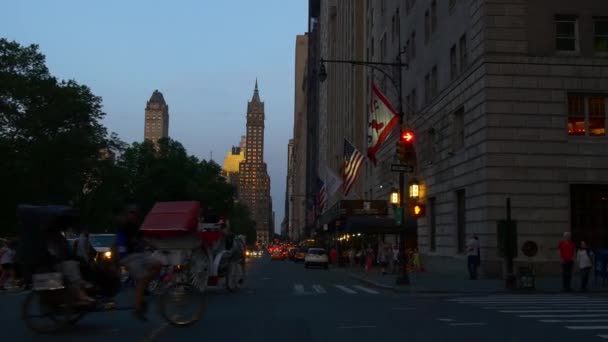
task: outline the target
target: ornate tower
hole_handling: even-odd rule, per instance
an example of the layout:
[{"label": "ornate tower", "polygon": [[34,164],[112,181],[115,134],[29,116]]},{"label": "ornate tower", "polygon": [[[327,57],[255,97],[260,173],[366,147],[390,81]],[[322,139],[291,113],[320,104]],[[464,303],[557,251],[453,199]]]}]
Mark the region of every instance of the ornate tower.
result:
[{"label": "ornate tower", "polygon": [[249,207],[253,219],[256,223],[257,239],[260,243],[267,245],[274,230],[270,223],[271,204],[270,199],[270,180],[267,171],[267,167],[263,160],[264,150],[264,122],[265,118],[264,109],[264,103],[260,101],[257,79],[256,80],[254,92],[252,99],[248,104],[247,109],[246,140],[244,161],[240,162],[239,173],[240,197],[241,201]]},{"label": "ornate tower", "polygon": [[168,137],[169,119],[169,108],[164,99],[163,94],[156,89],[147,103],[145,110],[145,127],[144,138],[155,143],[161,138]]}]

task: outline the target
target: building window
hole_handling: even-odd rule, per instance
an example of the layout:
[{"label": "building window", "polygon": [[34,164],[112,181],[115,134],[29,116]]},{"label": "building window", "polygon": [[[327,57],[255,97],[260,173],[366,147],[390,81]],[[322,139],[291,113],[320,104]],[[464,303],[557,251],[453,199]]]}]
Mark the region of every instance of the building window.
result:
[{"label": "building window", "polygon": [[456,193],[456,229],[457,249],[458,253],[464,253],[466,244],[466,211],[465,194],[465,190],[457,190]]},{"label": "building window", "polygon": [[437,2],[438,1],[434,0],[433,1],[431,5],[431,33],[435,33],[437,30]]},{"label": "building window", "polygon": [[456,78],[458,72],[457,67],[457,66],[456,45],[453,45],[450,50],[450,79],[453,80]]},{"label": "building window", "polygon": [[424,100],[425,104],[430,102],[430,97],[431,99],[430,93],[431,89],[430,82],[430,75],[428,74],[426,74],[425,79],[425,89]]},{"label": "building window", "polygon": [[411,60],[413,60],[416,56],[416,31],[413,31],[411,35]]},{"label": "building window", "polygon": [[424,22],[425,28],[425,43],[426,45],[429,41],[430,37],[430,16],[429,11],[428,9],[425,13],[425,24]]},{"label": "building window", "polygon": [[556,51],[570,51],[572,52],[577,51],[577,18],[573,16],[555,16],[556,32]]},{"label": "building window", "polygon": [[605,136],[606,120],[606,98],[601,96],[593,96],[588,98],[589,104],[589,136]]},{"label": "building window", "polygon": [[437,219],[436,210],[436,198],[432,197],[428,199],[429,215],[429,247],[430,251],[436,251],[436,217]]},{"label": "building window", "polygon": [[453,144],[454,150],[458,150],[464,146],[464,109],[465,108],[461,107],[454,112],[454,140]]},{"label": "building window", "polygon": [[608,52],[608,18],[604,17],[605,18],[595,18],[594,27],[594,48],[595,52]]},{"label": "building window", "polygon": [[585,135],[585,118],[584,97],[580,95],[568,95],[568,135]]},{"label": "building window", "polygon": [[432,69],[431,80],[431,89],[432,95],[433,97],[437,96],[439,88],[438,87],[438,73],[437,66],[434,66]]},{"label": "building window", "polygon": [[463,34],[460,39],[459,41],[460,49],[460,72],[464,72],[468,64],[468,54],[467,39],[466,34]]}]

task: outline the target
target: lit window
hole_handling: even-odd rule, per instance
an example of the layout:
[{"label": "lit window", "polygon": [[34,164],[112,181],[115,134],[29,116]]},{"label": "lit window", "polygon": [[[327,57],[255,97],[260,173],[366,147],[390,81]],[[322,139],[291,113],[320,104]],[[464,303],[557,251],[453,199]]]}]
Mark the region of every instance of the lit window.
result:
[{"label": "lit window", "polygon": [[585,124],[584,101],[584,97],[577,95],[569,95],[568,98],[568,135],[585,135]]},{"label": "lit window", "polygon": [[605,98],[603,97],[593,96],[595,97],[589,97],[589,135],[594,136],[604,136],[605,134],[606,115],[605,114]]}]

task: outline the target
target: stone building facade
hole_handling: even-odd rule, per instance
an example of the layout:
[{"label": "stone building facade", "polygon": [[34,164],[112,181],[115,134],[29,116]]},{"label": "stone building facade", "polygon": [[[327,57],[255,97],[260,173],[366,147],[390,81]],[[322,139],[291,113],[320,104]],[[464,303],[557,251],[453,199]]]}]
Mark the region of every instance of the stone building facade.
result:
[{"label": "stone building facade", "polygon": [[169,125],[169,107],[166,103],[162,93],[157,90],[155,90],[147,103],[145,110],[145,122],[144,139],[149,140],[155,143],[162,138],[168,137]]},{"label": "stone building facade", "polygon": [[[489,274],[501,274],[502,262],[497,253],[496,221],[505,218],[505,199],[511,198],[513,219],[517,220],[519,248],[526,241],[536,242],[540,250],[533,259],[539,266],[546,265],[548,271],[557,271],[557,244],[564,231],[572,231],[576,240],[586,240],[596,247],[608,246],[608,158],[607,120],[608,76],[608,1],[500,0],[443,1],[419,0],[406,2],[405,7],[397,8],[397,2],[373,1],[368,11],[371,21],[383,23],[384,28],[372,29],[373,50],[395,56],[399,45],[383,43],[394,39],[382,32],[395,32],[401,45],[405,47],[409,69],[403,72],[403,97],[407,105],[407,121],[417,134],[416,144],[418,168],[413,176],[421,183],[428,210],[426,217],[418,220],[418,246],[428,255],[464,258],[466,239],[475,233],[481,241],[483,268]],[[378,177],[374,182],[386,182],[391,177]],[[394,27],[394,17],[399,17],[399,29]],[[529,261],[520,253],[520,261]]]},{"label": "stone building facade", "polygon": [[292,168],[291,177],[291,181],[288,181],[288,187],[291,186],[291,191],[288,195],[289,216],[288,229],[289,236],[292,240],[297,241],[302,237],[306,223],[306,203],[307,139],[308,139],[307,128],[308,121],[307,114],[307,90],[305,87],[305,81],[308,53],[309,35],[296,35],[295,54],[295,61],[294,106],[294,128],[293,135],[292,158],[289,162]]},{"label": "stone building facade", "polygon": [[[415,132],[417,168],[406,180],[421,183],[420,202],[426,203],[427,215],[417,220],[417,245],[426,258],[441,257],[447,265],[452,260],[455,268],[464,270],[466,239],[475,233],[481,242],[482,268],[486,274],[502,274],[503,262],[498,255],[496,222],[505,218],[505,200],[510,197],[513,219],[517,221],[518,249],[528,240],[538,244],[538,253],[531,261],[520,253],[516,262],[534,261],[541,272],[557,271],[557,244],[563,232],[572,231],[575,241],[585,240],[596,248],[608,247],[608,141],[606,134],[608,119],[608,2],[601,0],[468,0],[464,1],[414,0],[403,1],[369,0],[358,2],[334,0],[310,0],[311,39],[307,74],[309,103],[308,148],[318,153],[309,152],[308,182],[336,164],[333,138],[349,134],[355,142],[363,142],[367,134],[365,125],[355,123],[369,109],[369,103],[356,101],[369,98],[372,80],[396,108],[402,103],[406,125]],[[390,165],[395,162],[396,129],[378,153],[378,166],[367,164],[360,180],[361,196],[367,200],[388,200],[390,190],[398,185],[398,175],[390,171]],[[358,67],[327,65],[327,81],[322,83],[318,78],[320,59],[349,59],[391,63],[400,61],[408,63],[408,69],[384,68],[402,88],[401,95],[387,77],[369,67],[357,76]],[[360,5],[363,11],[364,29],[359,34],[357,14]],[[364,90],[359,93],[357,83],[363,83]],[[364,48],[357,45],[363,36]]]}]

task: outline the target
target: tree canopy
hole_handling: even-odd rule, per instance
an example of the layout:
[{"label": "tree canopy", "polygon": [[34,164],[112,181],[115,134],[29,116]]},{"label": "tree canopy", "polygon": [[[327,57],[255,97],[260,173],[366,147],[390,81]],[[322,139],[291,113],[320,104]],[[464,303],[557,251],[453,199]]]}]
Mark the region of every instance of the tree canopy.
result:
[{"label": "tree canopy", "polygon": [[166,137],[155,144],[149,141],[126,144],[114,134],[109,134],[101,122],[104,117],[101,98],[94,95],[89,88],[73,80],[63,81],[52,76],[45,64],[45,58],[36,45],[25,46],[0,38],[0,157],[3,162],[0,174],[2,193],[0,197],[0,235],[14,235],[16,205],[21,203],[36,204],[71,204],[81,209],[83,221],[93,231],[112,231],[112,209],[128,203],[137,203],[147,212],[157,201],[195,200],[200,201],[204,209],[230,218],[234,231],[255,240],[254,224],[246,207],[234,203],[232,186],[222,177],[220,166],[212,161],[199,160],[188,153],[181,143]]}]

